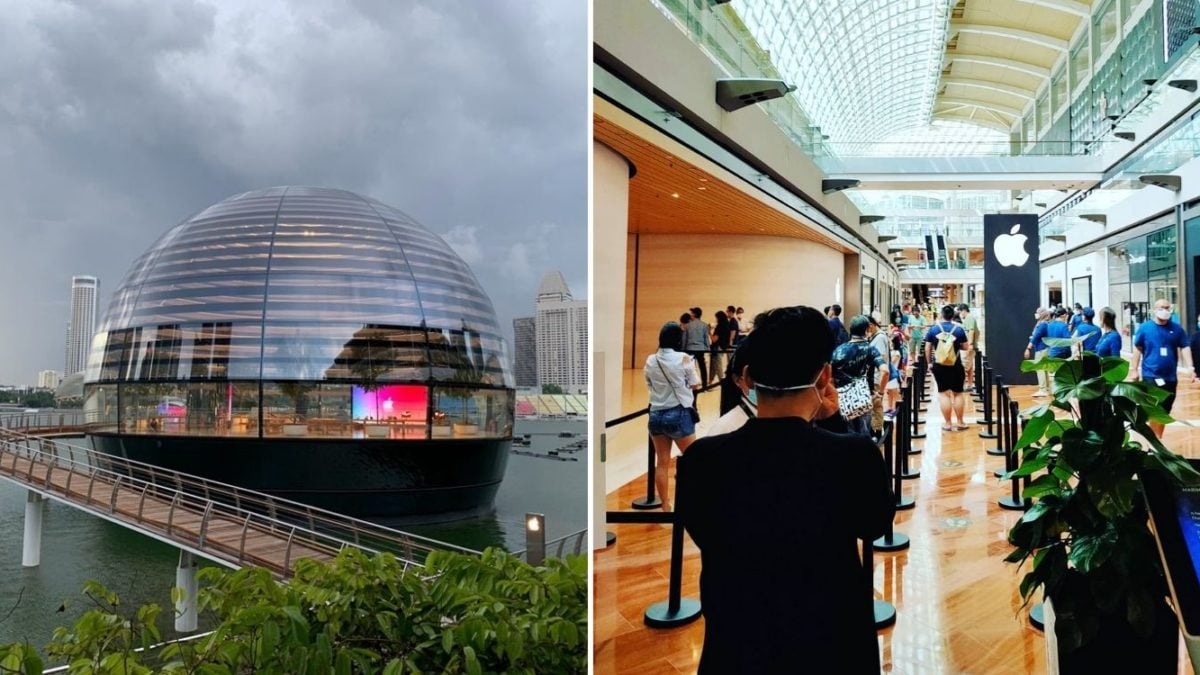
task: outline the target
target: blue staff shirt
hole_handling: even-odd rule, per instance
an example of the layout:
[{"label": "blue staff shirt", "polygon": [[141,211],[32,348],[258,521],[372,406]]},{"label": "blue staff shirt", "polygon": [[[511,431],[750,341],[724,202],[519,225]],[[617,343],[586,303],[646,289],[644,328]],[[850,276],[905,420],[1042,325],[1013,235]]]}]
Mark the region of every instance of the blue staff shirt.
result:
[{"label": "blue staff shirt", "polygon": [[[1071,338],[1071,329],[1067,324],[1057,320],[1047,322],[1045,338]],[[1048,356],[1056,358],[1069,358],[1072,350],[1068,347],[1051,347],[1045,346],[1049,351]]]},{"label": "blue staff shirt", "polygon": [[1134,338],[1133,345],[1142,352],[1141,374],[1143,379],[1148,380],[1162,379],[1167,382],[1177,382],[1178,349],[1190,347],[1186,333],[1179,324],[1170,321],[1165,325],[1159,325],[1156,321],[1150,320],[1141,324]]},{"label": "blue staff shirt", "polygon": [[1121,356],[1121,350],[1122,342],[1119,334],[1115,331],[1109,331],[1100,337],[1094,350],[1097,355],[1101,357],[1116,356]]},{"label": "blue staff shirt", "polygon": [[1095,351],[1096,347],[1100,340],[1101,335],[1101,331],[1099,327],[1091,323],[1083,322],[1076,327],[1074,335],[1077,337],[1083,337],[1082,347],[1086,351]]}]

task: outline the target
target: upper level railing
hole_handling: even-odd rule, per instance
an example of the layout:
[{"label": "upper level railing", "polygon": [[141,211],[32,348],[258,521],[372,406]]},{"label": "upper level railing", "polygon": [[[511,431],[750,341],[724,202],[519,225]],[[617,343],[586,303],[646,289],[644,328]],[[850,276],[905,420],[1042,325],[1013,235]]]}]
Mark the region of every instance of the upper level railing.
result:
[{"label": "upper level railing", "polygon": [[77,429],[83,426],[86,422],[86,416],[84,410],[50,410],[30,413],[18,413],[0,414],[0,429],[21,430],[37,430],[58,429],[62,430]]},{"label": "upper level railing", "polygon": [[[89,510],[103,512],[195,547],[201,554],[237,567],[249,563],[265,565],[281,576],[290,575],[291,562],[309,552],[323,552],[332,555],[348,544],[369,552],[390,552],[407,564],[422,564],[427,554],[438,549],[478,555],[478,551],[404,532],[285,499],[61,442],[32,436],[5,429],[0,431],[0,474]],[[256,536],[273,536],[283,544],[282,555],[265,561],[246,547]],[[231,540],[228,531],[222,541],[211,535],[217,522],[227,530],[231,522],[239,529]],[[150,517],[148,508],[165,503],[170,505],[165,520]]]}]

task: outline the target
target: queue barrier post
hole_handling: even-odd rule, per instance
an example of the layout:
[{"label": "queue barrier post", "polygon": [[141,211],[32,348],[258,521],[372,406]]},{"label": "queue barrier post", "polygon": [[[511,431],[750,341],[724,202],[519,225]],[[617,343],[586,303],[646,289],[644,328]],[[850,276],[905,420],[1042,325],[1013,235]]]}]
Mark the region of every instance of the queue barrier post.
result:
[{"label": "queue barrier post", "polygon": [[643,618],[645,625],[654,628],[676,628],[690,623],[701,617],[701,602],[696,599],[682,597],[683,536],[684,529],[675,512],[661,513],[649,513],[610,511],[605,514],[608,523],[670,523],[672,527],[672,535],[668,599],[651,605],[645,610]]},{"label": "queue barrier post", "polygon": [[[882,600],[874,599],[874,621],[876,630],[882,630],[895,624],[896,618],[896,608],[892,603]],[[864,571],[864,580],[873,596],[874,592],[873,569],[873,543],[869,540],[862,540],[862,556]]]},{"label": "queue barrier post", "polygon": [[647,494],[645,498],[638,498],[633,501],[631,505],[633,509],[644,510],[655,509],[661,507],[662,503],[655,493],[656,458],[652,437],[648,435],[647,439],[648,449]]},{"label": "queue barrier post", "polygon": [[998,374],[993,374],[992,383],[995,394],[992,398],[992,412],[996,417],[997,433],[991,437],[999,440],[994,447],[989,447],[986,451],[988,455],[997,456],[1007,455],[1004,443],[1005,423],[1007,415],[1006,411],[1007,403],[1007,387],[1004,383],[1004,378]]},{"label": "queue barrier post", "polygon": [[[973,349],[974,369],[973,371],[974,375],[972,383],[972,395],[977,403],[982,403],[983,399],[983,389],[981,380],[982,374],[983,357],[981,351],[977,348]],[[982,412],[982,410],[977,409],[977,412]]]},{"label": "queue barrier post", "polygon": [[[1008,453],[1006,457],[1006,468],[1010,471],[1016,471],[1020,464],[1018,456],[1015,450],[1020,431],[1019,421],[1020,417],[1018,402],[1010,400],[1009,405],[1007,443]],[[1022,483],[1021,477],[1013,476],[1011,480],[1011,494],[999,499],[999,505],[1003,508],[1009,510],[1027,510],[1032,506],[1031,501],[1021,497]]]},{"label": "queue barrier post", "polygon": [[[888,466],[892,477],[892,487],[895,498],[895,510],[906,510],[914,508],[915,500],[911,497],[904,497],[902,483],[904,468],[902,458],[905,454],[903,425],[893,425],[889,428],[885,426],[884,450],[885,462]],[[899,437],[887,438],[896,433],[897,428],[901,429]],[[912,404],[902,399],[900,406],[906,406]]]},{"label": "queue barrier post", "polygon": [[992,383],[993,379],[993,375],[992,370],[985,360],[983,363],[983,372],[981,376],[983,387],[983,418],[976,422],[987,427],[979,433],[979,437],[985,439],[996,439],[997,435],[994,429],[995,421],[993,418],[994,404]]}]

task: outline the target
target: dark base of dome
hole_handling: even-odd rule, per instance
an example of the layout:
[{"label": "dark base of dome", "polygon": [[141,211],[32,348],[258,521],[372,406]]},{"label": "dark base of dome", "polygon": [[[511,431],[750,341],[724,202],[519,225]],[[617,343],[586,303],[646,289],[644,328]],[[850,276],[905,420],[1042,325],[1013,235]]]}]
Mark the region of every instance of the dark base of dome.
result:
[{"label": "dark base of dome", "polygon": [[500,439],[400,441],[343,439],[274,439],[214,437],[89,434],[93,448],[101,452],[277,496],[351,516],[402,516],[411,522],[438,521],[470,517],[490,511],[505,472],[511,441]]}]

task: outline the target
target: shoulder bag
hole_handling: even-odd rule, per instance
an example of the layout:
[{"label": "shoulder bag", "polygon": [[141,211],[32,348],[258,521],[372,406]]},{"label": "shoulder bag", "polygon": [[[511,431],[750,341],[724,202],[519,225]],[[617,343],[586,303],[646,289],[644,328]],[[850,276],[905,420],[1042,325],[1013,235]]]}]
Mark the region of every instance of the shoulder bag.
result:
[{"label": "shoulder bag", "polygon": [[843,417],[847,420],[855,419],[865,414],[872,412],[874,406],[869,385],[866,376],[855,378],[847,384],[837,388],[839,409]]}]

